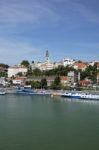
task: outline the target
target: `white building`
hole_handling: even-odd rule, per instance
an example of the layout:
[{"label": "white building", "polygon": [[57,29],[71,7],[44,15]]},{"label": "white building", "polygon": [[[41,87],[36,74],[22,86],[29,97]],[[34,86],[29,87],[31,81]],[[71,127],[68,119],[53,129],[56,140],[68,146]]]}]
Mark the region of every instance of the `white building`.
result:
[{"label": "white building", "polygon": [[12,80],[12,83],[15,85],[25,85],[26,77],[16,77],[16,78]]},{"label": "white building", "polygon": [[75,61],[74,59],[65,58],[65,60],[64,58],[62,62],[64,67],[69,66],[67,65],[72,65],[76,62]]},{"label": "white building", "polygon": [[57,63],[52,63],[49,58],[49,53],[47,49],[45,57],[45,61],[43,62],[32,63],[31,65],[32,69],[33,70],[37,68],[41,70],[41,71],[50,70],[51,70],[58,67],[60,65]]},{"label": "white building", "polygon": [[48,70],[52,70],[54,67],[54,65],[50,63],[42,63],[39,68],[41,71]]},{"label": "white building", "polygon": [[98,61],[94,61],[87,63],[92,66],[94,66],[97,62]]},{"label": "white building", "polygon": [[8,68],[8,77],[16,76],[18,73],[22,73],[24,76],[27,72],[27,68],[22,66],[16,66]]},{"label": "white building", "polygon": [[0,80],[0,85],[5,86],[9,83],[5,80],[5,77],[1,77]]}]

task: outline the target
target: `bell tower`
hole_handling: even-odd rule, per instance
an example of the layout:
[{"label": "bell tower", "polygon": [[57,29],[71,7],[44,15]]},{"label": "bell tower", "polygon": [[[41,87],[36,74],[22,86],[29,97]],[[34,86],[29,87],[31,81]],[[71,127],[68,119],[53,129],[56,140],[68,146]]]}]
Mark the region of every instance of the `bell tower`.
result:
[{"label": "bell tower", "polygon": [[49,63],[50,62],[49,57],[49,53],[47,49],[46,52],[46,56],[45,54],[46,63]]}]

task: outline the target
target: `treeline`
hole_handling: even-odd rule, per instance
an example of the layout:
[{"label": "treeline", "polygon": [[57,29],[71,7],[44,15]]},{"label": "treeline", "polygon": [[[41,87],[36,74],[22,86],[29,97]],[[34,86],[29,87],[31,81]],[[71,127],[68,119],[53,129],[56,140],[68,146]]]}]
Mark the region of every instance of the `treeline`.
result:
[{"label": "treeline", "polygon": [[99,71],[99,70],[98,70],[96,65],[93,66],[89,65],[85,70],[85,71],[78,70],[80,71],[80,77],[82,81],[83,79],[87,78],[93,81],[93,83],[96,83],[97,79],[97,74]]},{"label": "treeline", "polygon": [[73,67],[69,67],[69,66],[66,67],[62,66],[58,66],[60,67],[50,70],[41,71],[41,70],[37,68],[32,71],[32,69],[30,68],[28,69],[27,76],[67,76],[67,75],[69,71],[73,71],[77,72]]},{"label": "treeline", "polygon": [[82,80],[86,78],[90,79],[91,80],[95,83],[96,83],[97,79],[97,74],[99,71],[98,69],[97,71],[97,64],[96,64],[93,66],[89,65],[84,71],[80,70],[77,70],[72,67],[68,66],[64,67],[65,66],[60,66],[57,68],[51,70],[41,71],[41,70],[37,68],[32,71],[32,69],[28,61],[26,60],[24,60],[20,63],[23,65],[27,67],[28,67],[28,71],[26,76],[67,76],[68,72],[71,71],[80,72],[80,79]]},{"label": "treeline", "polygon": [[26,85],[32,85],[30,86],[34,89],[61,89],[62,87],[61,83],[60,78],[59,76],[56,76],[54,80],[51,84],[50,87],[48,84],[46,78],[42,78],[41,81],[26,81]]},{"label": "treeline", "polygon": [[92,66],[90,64],[84,71],[80,70],[77,70],[72,67],[66,66],[67,67],[61,66],[60,66],[57,68],[51,70],[41,71],[41,70],[37,68],[32,71],[33,70],[29,68],[27,74],[27,76],[67,76],[68,72],[71,71],[80,72],[80,79],[82,80],[86,78],[87,78],[91,80],[95,83],[97,79],[97,74],[99,71],[98,69],[97,71],[97,66],[96,65]]}]

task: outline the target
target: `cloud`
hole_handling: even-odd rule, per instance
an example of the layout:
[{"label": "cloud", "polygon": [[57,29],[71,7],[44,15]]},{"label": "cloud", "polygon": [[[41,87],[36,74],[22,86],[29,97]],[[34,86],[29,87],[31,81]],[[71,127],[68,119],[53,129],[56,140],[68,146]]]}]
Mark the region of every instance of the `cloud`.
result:
[{"label": "cloud", "polygon": [[13,40],[11,41],[10,39],[10,41],[6,39],[7,40],[3,39],[0,38],[0,62],[11,64],[13,63],[17,63],[21,61],[23,59],[32,59],[32,58],[35,54],[36,58],[37,56],[40,52],[40,50],[34,47],[32,47],[34,46],[28,43],[25,43],[24,41],[24,43]]},{"label": "cloud", "polygon": [[90,7],[88,8],[85,4],[75,0],[52,0],[48,1],[42,0],[42,4],[40,0],[20,0],[22,1],[16,0],[9,0],[9,2],[6,0],[4,0],[0,2],[0,30],[3,30],[5,33],[5,29],[8,33],[8,29],[9,29],[14,32],[23,27],[24,28],[28,29],[28,27],[35,28],[42,26],[49,26],[60,25],[64,24],[68,26],[66,27],[71,26],[78,27],[78,23],[79,24],[81,20],[85,22],[95,23],[95,24],[99,23],[99,17]]},{"label": "cloud", "polygon": [[9,0],[9,2],[3,2],[0,6],[0,24],[1,28],[3,26],[7,27],[6,26],[10,27],[8,26],[15,27],[18,25],[24,24],[25,26],[25,23],[28,24],[36,25],[42,23],[47,20],[49,22],[54,22],[58,20],[58,15],[49,7],[48,6],[48,5],[43,4],[40,2],[39,4],[39,1],[17,1],[11,2],[13,1]]},{"label": "cloud", "polygon": [[[0,3],[0,51],[1,61],[4,62],[17,62],[24,57],[27,58],[31,58],[33,53],[34,57],[36,57],[38,52],[39,53],[41,52],[40,51],[38,47],[33,46],[32,41],[34,38],[36,42],[36,46],[40,42],[44,44],[38,46],[43,46],[41,48],[41,50],[44,45],[53,45],[53,41],[50,42],[48,37],[55,37],[51,39],[55,39],[57,42],[57,35],[59,35],[61,40],[59,41],[66,41],[61,38],[63,36],[65,40],[66,35],[65,37],[66,30],[69,34],[69,35],[76,34],[72,36],[76,38],[74,39],[77,40],[76,33],[77,29],[81,29],[81,32],[84,26],[86,29],[90,27],[95,27],[99,25],[99,12],[98,10],[98,14],[89,1],[89,5],[86,5],[85,0],[47,0],[14,0],[1,0]],[[62,42],[58,43],[62,48]],[[83,46],[86,50],[87,46],[87,45]],[[44,34],[46,35],[46,39],[45,40]],[[67,44],[69,38],[66,38],[67,40]],[[93,45],[94,49],[95,45]],[[31,43],[29,41],[30,39]],[[63,45],[65,45],[64,42]],[[82,45],[84,44],[83,42]],[[57,43],[56,46],[57,48]]]}]

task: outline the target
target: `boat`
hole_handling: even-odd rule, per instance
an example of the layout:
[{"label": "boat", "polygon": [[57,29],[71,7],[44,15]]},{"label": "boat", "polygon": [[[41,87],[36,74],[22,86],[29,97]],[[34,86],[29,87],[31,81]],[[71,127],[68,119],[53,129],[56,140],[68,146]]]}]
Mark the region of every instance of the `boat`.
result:
[{"label": "boat", "polygon": [[82,96],[78,93],[74,93],[69,92],[65,93],[62,93],[61,95],[62,97],[75,98],[80,99],[80,96]]},{"label": "boat", "polygon": [[34,90],[30,87],[32,86],[25,86],[23,87],[17,87],[16,90],[15,94],[24,95],[42,95],[46,96],[47,95],[51,95],[51,93],[45,90],[41,90],[37,91],[39,90]]},{"label": "boat", "polygon": [[65,93],[62,93],[61,96],[64,97],[72,98],[79,99],[84,99],[95,100],[99,100],[99,94],[83,93],[76,93],[69,92]]},{"label": "boat", "polygon": [[95,100],[99,100],[99,94],[89,94],[91,93],[87,94],[89,93],[83,93],[85,94],[81,94],[80,99],[86,99]]},{"label": "boat", "polygon": [[0,90],[0,95],[5,95],[6,93],[7,92],[1,91]]}]

